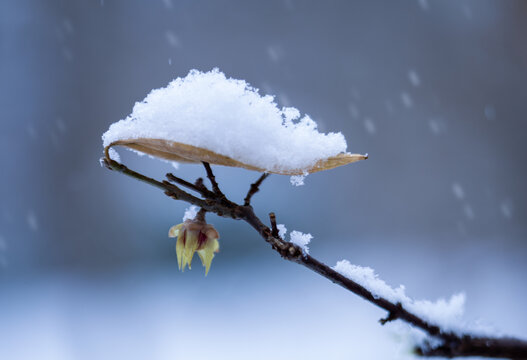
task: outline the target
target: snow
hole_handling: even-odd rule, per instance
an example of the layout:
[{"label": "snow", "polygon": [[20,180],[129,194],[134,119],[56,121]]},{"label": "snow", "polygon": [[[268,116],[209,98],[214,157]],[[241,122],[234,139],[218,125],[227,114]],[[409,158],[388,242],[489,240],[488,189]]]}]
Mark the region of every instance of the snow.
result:
[{"label": "snow", "polygon": [[370,118],[365,118],[364,123],[365,128],[368,133],[373,135],[374,134],[376,133],[376,128],[374,123],[372,119]]},{"label": "snow", "polygon": [[27,131],[30,137],[34,139],[36,139],[38,137],[38,133],[33,124],[29,123],[27,126]]},{"label": "snow", "polygon": [[421,82],[419,76],[415,70],[410,70],[408,73],[408,78],[411,84],[416,87],[419,87]]},{"label": "snow", "polygon": [[429,5],[428,0],[418,0],[419,6],[423,9],[421,10],[428,11],[429,9]]},{"label": "snow", "polygon": [[351,116],[352,118],[356,119],[358,118],[360,114],[359,109],[357,105],[353,103],[350,103],[348,108]]},{"label": "snow", "polygon": [[165,32],[165,36],[168,43],[171,47],[177,48],[181,46],[181,42],[178,37],[173,31],[169,30]]},{"label": "snow", "polygon": [[302,186],[305,184],[304,181],[307,175],[307,174],[303,175],[295,175],[290,177],[290,183],[294,186]]},{"label": "snow", "polygon": [[285,236],[287,232],[287,229],[284,224],[278,224],[277,227],[279,232],[279,236],[283,239]]},{"label": "snow", "polygon": [[401,95],[401,100],[405,107],[410,108],[413,106],[413,101],[410,95],[406,92],[402,92]]},{"label": "snow", "polygon": [[117,162],[120,162],[120,156],[118,152],[115,149],[111,148],[109,150],[109,155],[111,159]]},{"label": "snow", "polygon": [[352,264],[347,260],[340,260],[333,268],[335,271],[359,284],[369,290],[375,298],[384,298],[393,303],[400,303],[407,310],[428,322],[440,326],[443,331],[451,331],[459,334],[463,332],[470,332],[478,334],[485,334],[491,330],[481,325],[468,325],[461,319],[464,312],[465,296],[463,293],[455,294],[448,300],[440,299],[434,302],[427,300],[415,300],[407,296],[403,285],[393,288],[387,284],[384,280],[380,279],[373,269],[369,267],[364,267]]},{"label": "snow", "polygon": [[200,208],[194,205],[192,205],[186,209],[183,218],[183,222],[187,220],[193,220],[196,216]]},{"label": "snow", "polygon": [[467,19],[471,20],[473,17],[472,11],[470,7],[466,4],[464,4],[463,7],[463,12]]},{"label": "snow", "polygon": [[73,59],[73,54],[71,50],[67,47],[63,47],[62,52],[64,58],[68,61],[72,61]]},{"label": "snow", "polygon": [[334,270],[365,287],[377,298],[383,297],[390,301],[395,302],[401,301],[401,299],[405,298],[403,285],[396,289],[392,288],[381,279],[378,276],[372,268],[355,265],[351,264],[348,260],[340,260],[333,268]]},{"label": "snow", "polygon": [[269,58],[272,62],[276,63],[281,59],[282,55],[282,51],[280,47],[271,45],[273,46],[267,46],[267,53]]},{"label": "snow", "polygon": [[466,196],[462,187],[459,183],[456,182],[452,184],[452,191],[457,199],[461,200]]},{"label": "snow", "polygon": [[60,133],[64,134],[65,132],[66,134],[66,126],[62,118],[57,118],[56,121],[56,126]]},{"label": "snow", "polygon": [[68,32],[69,34],[73,34],[74,32],[73,26],[71,20],[67,18],[66,17],[63,21],[63,26],[67,33]]},{"label": "snow", "polygon": [[172,0],[163,0],[163,2],[167,9],[172,9],[173,7],[173,5]]},{"label": "snow", "polygon": [[[304,254],[309,254],[309,249],[308,245],[313,237],[311,234],[307,233],[305,234],[299,231],[293,230],[290,234],[290,242],[296,245],[301,248]],[[278,224],[277,227],[279,231],[279,236],[284,239],[287,232],[287,229],[284,224]]]},{"label": "snow", "polygon": [[268,170],[281,170],[308,169],[318,161],[346,151],[347,145],[344,136],[340,133],[318,133],[316,122],[307,115],[301,116],[300,111],[292,107],[278,108],[273,96],[259,94],[257,90],[243,80],[228,78],[217,69],[207,72],[192,70],[186,77],[175,79],[164,88],[152,90],[143,101],[136,103],[131,114],[126,118],[111,125],[108,131],[103,134],[103,143],[105,147],[118,140],[142,138],[162,139],[204,148],[244,163]]},{"label": "snow", "polygon": [[310,242],[313,237],[310,233],[305,234],[301,232],[295,230],[290,233],[290,242],[300,247],[304,253],[305,254],[309,254],[309,247],[307,246]]},{"label": "snow", "polygon": [[428,124],[429,122],[429,128],[431,132],[435,135],[439,135],[446,132],[446,124],[443,119],[439,118],[431,118],[433,119],[429,119]]},{"label": "snow", "polygon": [[513,205],[511,200],[509,199],[503,200],[500,206],[500,210],[502,214],[504,217],[509,219],[512,218],[513,212]]},{"label": "snow", "polygon": [[0,269],[8,267],[7,266],[7,259],[5,254],[7,249],[7,244],[3,237],[0,234]]},{"label": "snow", "polygon": [[2,235],[0,235],[0,253],[4,252],[7,248],[7,244]]},{"label": "snow", "polygon": [[27,218],[26,218],[28,226],[31,230],[35,232],[38,231],[38,220],[35,214],[32,210],[30,210],[27,215]]},{"label": "snow", "polygon": [[489,120],[494,120],[496,117],[496,109],[491,105],[486,105],[484,109],[484,113],[485,117]]},{"label": "snow", "polygon": [[468,219],[472,220],[475,218],[475,214],[473,209],[471,205],[469,204],[465,204],[463,210],[465,214],[465,215]]}]

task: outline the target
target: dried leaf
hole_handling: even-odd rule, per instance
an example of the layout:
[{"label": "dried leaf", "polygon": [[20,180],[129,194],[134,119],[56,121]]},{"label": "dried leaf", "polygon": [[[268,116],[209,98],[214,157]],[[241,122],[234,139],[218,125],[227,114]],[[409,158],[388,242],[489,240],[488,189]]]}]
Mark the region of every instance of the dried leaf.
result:
[{"label": "dried leaf", "polygon": [[114,142],[105,148],[106,157],[109,157],[108,152],[110,148],[117,145],[127,147],[137,151],[167,160],[183,163],[195,163],[206,162],[213,164],[234,167],[238,167],[260,172],[265,172],[284,175],[301,175],[305,173],[312,173],[320,171],[327,170],[361,160],[367,159],[367,155],[343,153],[324,159],[317,161],[312,167],[305,169],[281,169],[277,167],[273,169],[263,169],[250,164],[246,164],[228,157],[203,148],[177,142],[162,139],[138,138],[137,139],[121,140]]}]

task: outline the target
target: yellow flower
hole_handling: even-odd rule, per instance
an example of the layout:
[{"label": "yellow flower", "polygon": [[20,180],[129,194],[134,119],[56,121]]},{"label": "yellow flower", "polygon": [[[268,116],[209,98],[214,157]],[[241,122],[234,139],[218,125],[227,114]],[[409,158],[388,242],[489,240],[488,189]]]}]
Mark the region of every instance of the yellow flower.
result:
[{"label": "yellow flower", "polygon": [[214,254],[219,251],[219,235],[217,231],[213,226],[208,224],[204,221],[193,219],[195,220],[187,220],[180,224],[171,227],[169,231],[169,237],[177,237],[176,247],[176,251],[179,269],[184,271],[187,264],[190,270],[193,256],[195,252],[197,252],[206,271],[204,275],[208,274]]}]

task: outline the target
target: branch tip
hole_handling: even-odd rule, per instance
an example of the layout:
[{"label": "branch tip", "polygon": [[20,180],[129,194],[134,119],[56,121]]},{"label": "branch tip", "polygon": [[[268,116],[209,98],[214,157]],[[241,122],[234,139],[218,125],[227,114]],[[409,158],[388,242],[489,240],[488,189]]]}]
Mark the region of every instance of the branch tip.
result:
[{"label": "branch tip", "polygon": [[395,305],[395,309],[390,311],[389,312],[387,316],[387,317],[381,319],[378,321],[382,324],[380,325],[384,325],[387,323],[398,319],[399,318],[399,314],[404,310],[401,303],[399,302],[398,301]]},{"label": "branch tip", "polygon": [[203,178],[199,177],[201,178],[196,179],[195,183],[194,183],[196,187],[199,187],[197,188],[208,190],[208,189],[205,185],[203,181]]},{"label": "branch tip", "polygon": [[269,215],[271,226],[271,234],[273,237],[278,239],[279,237],[279,231],[277,227],[275,212],[271,212]]},{"label": "branch tip", "polygon": [[218,184],[215,179],[215,176],[208,162],[202,162],[202,163],[205,168],[208,177],[211,183],[212,188],[214,193],[219,196],[224,197],[226,196],[221,192],[221,191]]},{"label": "branch tip", "polygon": [[257,193],[259,191],[259,187],[262,183],[270,174],[268,173],[263,173],[258,179],[257,181],[252,184],[251,185],[249,190],[244,200],[244,206],[250,206],[251,199],[253,195]]},{"label": "branch tip", "polygon": [[379,319],[379,323],[382,325],[384,325],[389,322],[393,321],[397,319],[397,317],[394,313],[390,312],[391,313],[388,313],[387,317]]}]

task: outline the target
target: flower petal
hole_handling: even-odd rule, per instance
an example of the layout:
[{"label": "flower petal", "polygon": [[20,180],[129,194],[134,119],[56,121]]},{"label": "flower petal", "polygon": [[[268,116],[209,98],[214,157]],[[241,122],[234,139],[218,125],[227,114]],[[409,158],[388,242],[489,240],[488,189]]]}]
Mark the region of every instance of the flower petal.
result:
[{"label": "flower petal", "polygon": [[168,236],[173,238],[178,236],[179,232],[183,225],[182,222],[181,224],[175,225],[170,228],[168,234]]},{"label": "flower petal", "polygon": [[179,235],[176,244],[176,252],[179,270],[183,269],[182,268],[182,262],[184,255],[185,239],[186,235],[186,231],[184,228],[183,230]]},{"label": "flower petal", "polygon": [[184,251],[183,260],[183,271],[187,263],[189,268],[190,270],[191,268],[191,264],[193,256],[198,247],[198,237],[199,231],[186,230],[186,234]]},{"label": "flower petal", "polygon": [[219,251],[219,243],[218,239],[209,239],[203,249],[197,251],[202,263],[206,270],[205,275],[207,275],[209,271],[211,264],[212,260],[214,257],[214,253]]}]

